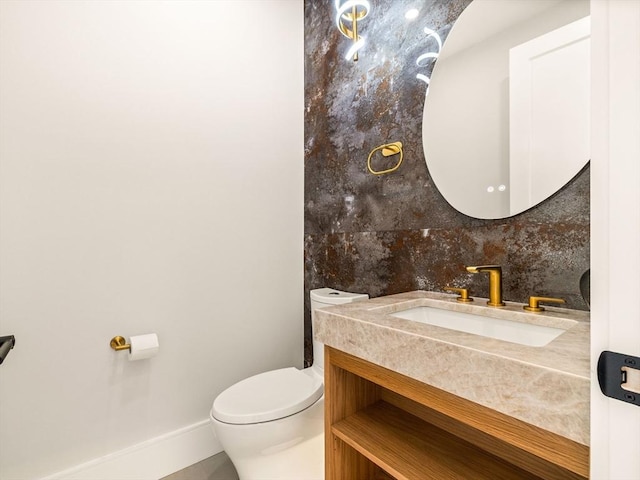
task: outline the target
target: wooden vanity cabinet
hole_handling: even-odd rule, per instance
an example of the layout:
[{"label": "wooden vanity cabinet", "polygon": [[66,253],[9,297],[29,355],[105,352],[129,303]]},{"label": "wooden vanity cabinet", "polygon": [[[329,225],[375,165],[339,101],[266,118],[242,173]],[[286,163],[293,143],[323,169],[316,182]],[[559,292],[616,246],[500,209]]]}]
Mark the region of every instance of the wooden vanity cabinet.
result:
[{"label": "wooden vanity cabinet", "polygon": [[325,462],[327,480],[430,479],[501,479],[587,479],[589,470],[589,448],[584,445],[531,425],[325,345]]}]

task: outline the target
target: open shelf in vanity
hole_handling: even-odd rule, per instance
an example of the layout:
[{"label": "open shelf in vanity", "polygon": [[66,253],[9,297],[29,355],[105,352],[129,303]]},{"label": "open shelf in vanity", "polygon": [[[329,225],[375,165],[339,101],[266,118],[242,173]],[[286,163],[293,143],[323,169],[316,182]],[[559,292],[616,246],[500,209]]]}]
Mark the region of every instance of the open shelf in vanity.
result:
[{"label": "open shelf in vanity", "polygon": [[450,478],[497,479],[588,479],[589,451],[587,446],[472,402],[343,352],[327,346],[325,350],[325,386],[326,478],[332,480],[391,479],[446,479]]}]

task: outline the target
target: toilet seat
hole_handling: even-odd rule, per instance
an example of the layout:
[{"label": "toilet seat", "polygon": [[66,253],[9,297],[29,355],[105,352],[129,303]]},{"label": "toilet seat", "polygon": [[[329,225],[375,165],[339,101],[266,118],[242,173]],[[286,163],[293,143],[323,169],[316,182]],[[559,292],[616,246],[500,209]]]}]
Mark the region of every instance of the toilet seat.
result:
[{"label": "toilet seat", "polygon": [[214,401],[211,414],[218,421],[231,424],[249,424],[266,422],[286,417],[299,412],[315,403],[323,395],[323,382],[321,378],[310,372],[303,371],[290,367],[258,374],[241,381],[222,392]]}]

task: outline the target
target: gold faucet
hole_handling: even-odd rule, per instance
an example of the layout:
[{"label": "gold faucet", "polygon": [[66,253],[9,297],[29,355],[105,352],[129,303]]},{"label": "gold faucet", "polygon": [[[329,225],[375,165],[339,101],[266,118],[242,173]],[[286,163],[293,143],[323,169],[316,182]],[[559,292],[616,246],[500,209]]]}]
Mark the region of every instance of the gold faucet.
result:
[{"label": "gold faucet", "polygon": [[502,270],[500,265],[485,265],[483,266],[467,266],[466,270],[471,273],[489,273],[489,300],[486,305],[497,307],[506,305],[502,300]]}]

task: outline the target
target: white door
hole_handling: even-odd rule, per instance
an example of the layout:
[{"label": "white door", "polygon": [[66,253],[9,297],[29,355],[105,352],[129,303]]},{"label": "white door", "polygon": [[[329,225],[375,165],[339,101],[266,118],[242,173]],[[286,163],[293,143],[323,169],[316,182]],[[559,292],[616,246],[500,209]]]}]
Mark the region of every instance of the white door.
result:
[{"label": "white door", "polygon": [[520,212],[542,201],[558,190],[579,171],[590,155],[590,17],[586,17],[511,48],[509,54],[509,144],[510,210],[512,214]]},{"label": "white door", "polygon": [[600,392],[595,371],[598,357],[604,349],[638,357],[640,353],[640,0],[591,0],[592,34],[592,132],[591,207],[592,211],[591,306],[592,385],[591,406],[591,478],[595,480],[640,480],[640,407],[604,396]]}]

